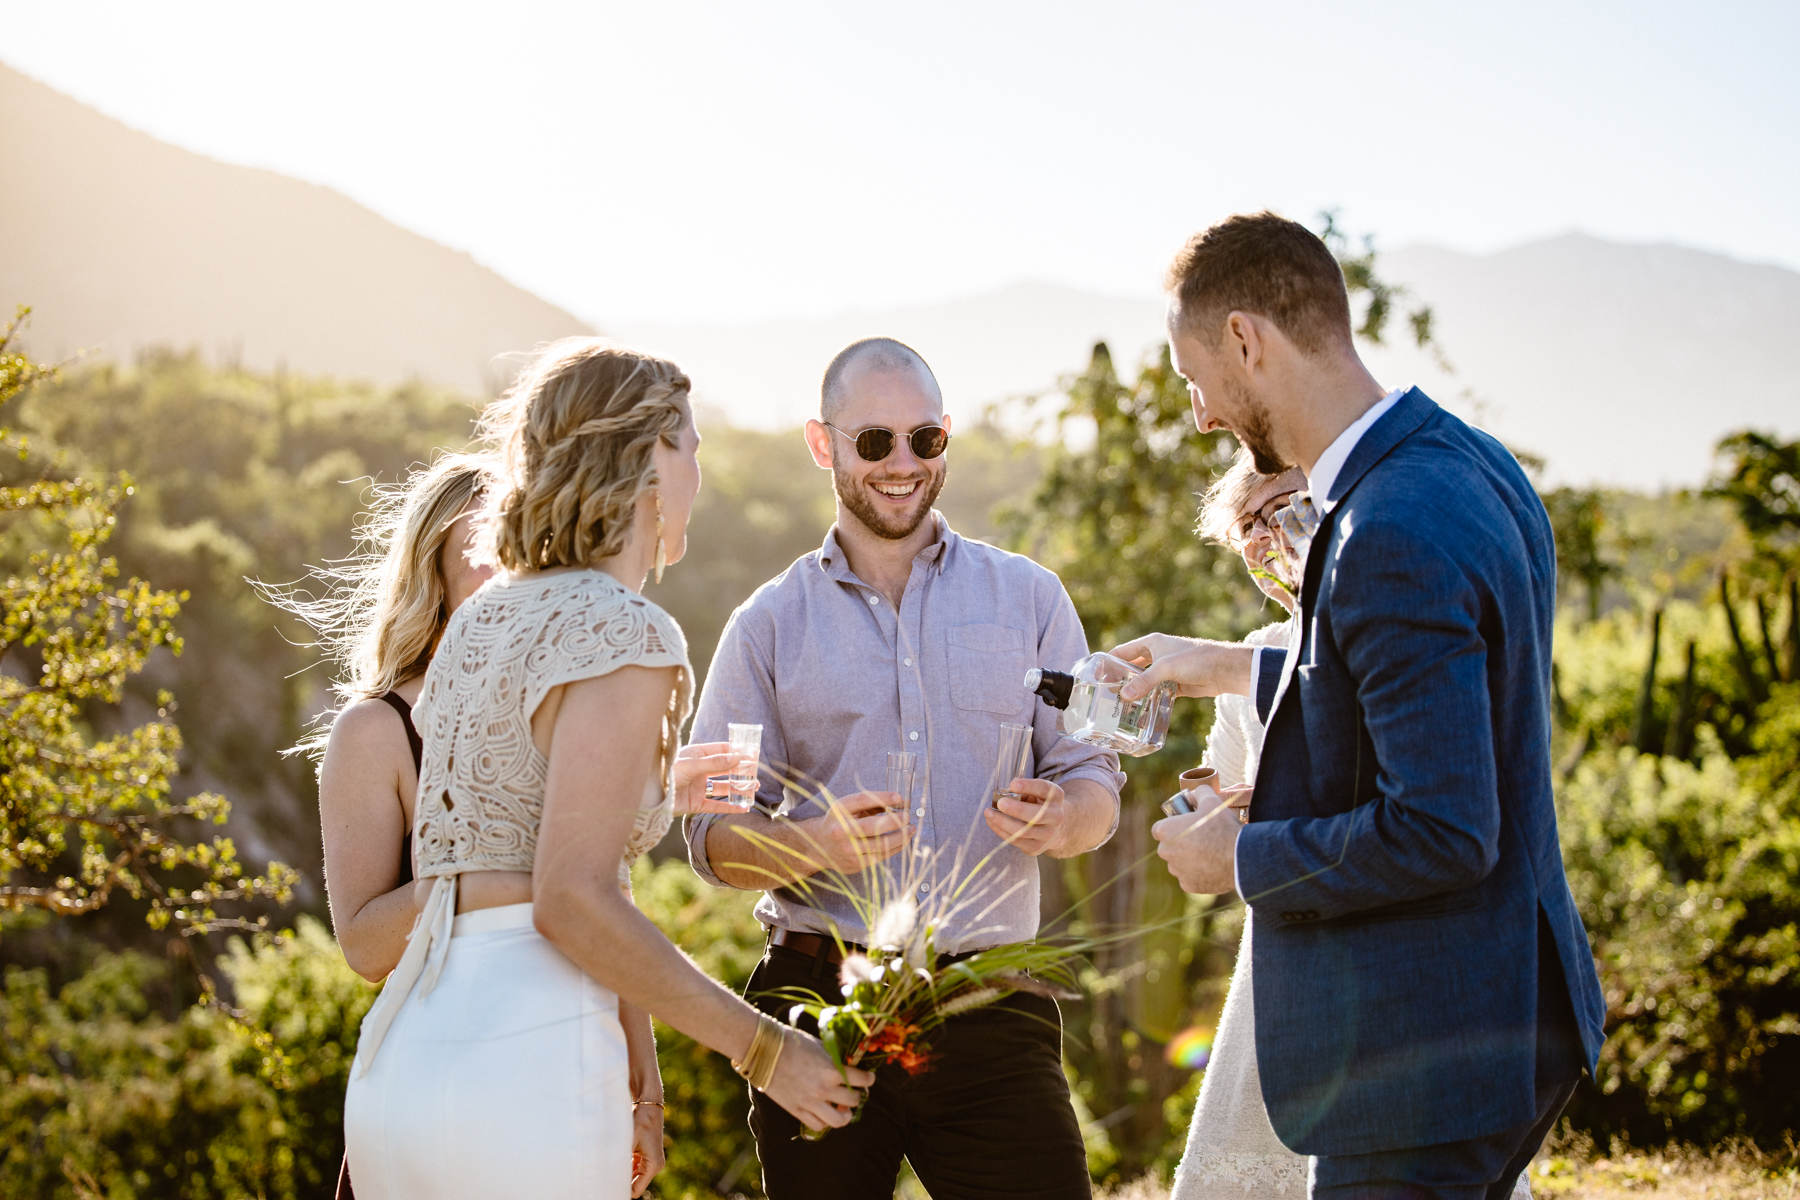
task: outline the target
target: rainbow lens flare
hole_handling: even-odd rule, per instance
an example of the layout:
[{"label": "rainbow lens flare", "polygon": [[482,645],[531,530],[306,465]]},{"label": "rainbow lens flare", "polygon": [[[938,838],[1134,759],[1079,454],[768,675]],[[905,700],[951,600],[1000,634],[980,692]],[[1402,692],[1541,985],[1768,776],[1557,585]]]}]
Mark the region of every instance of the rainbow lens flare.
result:
[{"label": "rainbow lens flare", "polygon": [[1209,1061],[1213,1045],[1214,1030],[1204,1027],[1193,1027],[1175,1036],[1168,1044],[1166,1050],[1167,1061],[1173,1065],[1196,1071],[1205,1069]]}]

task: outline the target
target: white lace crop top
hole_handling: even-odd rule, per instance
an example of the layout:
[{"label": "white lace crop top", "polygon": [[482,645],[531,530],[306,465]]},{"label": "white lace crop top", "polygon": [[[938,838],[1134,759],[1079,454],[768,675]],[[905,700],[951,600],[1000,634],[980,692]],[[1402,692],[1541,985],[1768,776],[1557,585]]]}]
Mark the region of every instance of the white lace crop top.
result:
[{"label": "white lace crop top", "polygon": [[632,862],[659,841],[671,823],[670,775],[679,731],[691,700],[691,676],[683,633],[667,612],[602,572],[587,570],[507,577],[489,584],[459,608],[444,634],[413,715],[424,746],[414,827],[415,873],[421,879],[481,870],[532,870],[548,763],[532,741],[531,718],[553,687],[634,665],[677,667],[678,678],[663,725],[659,778],[648,784],[619,870],[624,879]]},{"label": "white lace crop top", "polygon": [[405,952],[364,1021],[356,1058],[356,1073],[367,1070],[399,1008],[414,990],[428,994],[442,970],[455,916],[458,877],[465,872],[491,870],[531,871],[534,864],[548,763],[531,738],[531,718],[553,687],[635,665],[677,668],[677,680],[663,718],[658,776],[647,784],[618,871],[623,886],[633,862],[662,838],[672,821],[672,769],[679,731],[690,710],[692,687],[684,635],[671,615],[601,571],[579,570],[529,574],[492,580],[459,608],[446,628],[413,714],[424,748],[413,833],[415,875],[435,881],[409,935]]}]

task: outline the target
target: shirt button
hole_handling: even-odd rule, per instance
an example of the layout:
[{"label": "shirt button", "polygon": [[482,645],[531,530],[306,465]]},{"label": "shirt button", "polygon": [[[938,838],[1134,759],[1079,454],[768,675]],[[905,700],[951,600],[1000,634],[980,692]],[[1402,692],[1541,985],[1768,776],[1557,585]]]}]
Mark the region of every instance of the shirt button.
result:
[{"label": "shirt button", "polygon": [[918,731],[910,731],[908,736],[910,741],[917,741],[919,736]]},{"label": "shirt button", "polygon": [[929,895],[931,889],[929,883],[925,884],[921,884],[919,888],[919,895],[922,897]]},{"label": "shirt button", "polygon": [[873,606],[879,604],[879,598],[873,594],[867,596],[868,603]]},{"label": "shirt button", "polygon": [[910,668],[913,664],[913,660],[910,656],[903,659],[903,665]]},{"label": "shirt button", "polygon": [[915,810],[915,814],[918,818],[923,819],[925,815],[925,810],[922,806]]}]

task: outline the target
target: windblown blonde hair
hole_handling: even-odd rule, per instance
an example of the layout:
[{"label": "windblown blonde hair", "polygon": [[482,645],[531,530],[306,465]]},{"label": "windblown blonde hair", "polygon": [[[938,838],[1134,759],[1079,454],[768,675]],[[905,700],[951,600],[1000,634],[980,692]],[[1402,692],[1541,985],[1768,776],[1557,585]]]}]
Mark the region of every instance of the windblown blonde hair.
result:
[{"label": "windblown blonde hair", "polygon": [[591,338],[569,338],[545,347],[508,392],[488,407],[480,426],[498,461],[498,479],[477,533],[476,556],[511,571],[589,565],[620,552],[630,535],[639,500],[659,482],[650,457],[658,441],[673,446],[688,417],[683,404],[691,387],[687,376],[672,363]]},{"label": "windblown blonde hair", "polygon": [[320,757],[338,711],[361,700],[377,697],[424,672],[450,618],[447,591],[439,560],[451,528],[491,486],[494,462],[486,455],[444,454],[396,486],[375,488],[375,499],[355,530],[359,549],[350,557],[314,570],[312,578],[325,584],[323,594],[315,594],[303,585],[284,588],[258,587],[264,597],[309,624],[336,676],[331,686],[339,705],[316,722],[304,739],[289,751]]}]

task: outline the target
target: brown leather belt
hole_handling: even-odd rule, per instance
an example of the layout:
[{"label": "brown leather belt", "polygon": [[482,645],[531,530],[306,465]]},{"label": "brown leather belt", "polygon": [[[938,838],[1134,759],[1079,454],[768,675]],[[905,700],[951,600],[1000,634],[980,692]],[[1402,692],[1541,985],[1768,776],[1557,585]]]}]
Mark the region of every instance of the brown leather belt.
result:
[{"label": "brown leather belt", "polygon": [[[780,947],[815,959],[838,963],[842,961],[843,955],[838,943],[831,937],[815,933],[773,928],[769,933],[768,944],[773,947]],[[843,943],[843,949],[853,953],[864,951],[864,947],[854,943]]]}]

